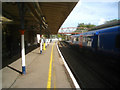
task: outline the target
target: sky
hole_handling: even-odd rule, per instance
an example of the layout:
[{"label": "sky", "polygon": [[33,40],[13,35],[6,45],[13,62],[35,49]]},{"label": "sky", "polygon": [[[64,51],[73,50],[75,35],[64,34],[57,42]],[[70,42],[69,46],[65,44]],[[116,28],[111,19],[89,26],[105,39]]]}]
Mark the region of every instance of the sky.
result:
[{"label": "sky", "polygon": [[63,28],[66,27],[77,27],[78,23],[83,23],[88,24],[90,23],[95,25],[99,25],[103,24],[107,21],[114,19],[118,19],[118,1],[119,3],[119,8],[120,6],[120,2],[119,2],[120,0],[99,0],[99,3],[98,0],[80,0],[70,14],[62,25],[61,27]]}]

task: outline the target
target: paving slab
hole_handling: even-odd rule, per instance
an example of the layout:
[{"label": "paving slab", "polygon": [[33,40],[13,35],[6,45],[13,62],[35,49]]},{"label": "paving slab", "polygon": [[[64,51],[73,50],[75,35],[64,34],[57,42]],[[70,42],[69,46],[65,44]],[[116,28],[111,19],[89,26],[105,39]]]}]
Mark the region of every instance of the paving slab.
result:
[{"label": "paving slab", "polygon": [[[2,69],[2,87],[5,88],[47,88],[48,77],[49,73],[49,68],[51,56],[51,52],[53,44],[54,43],[50,43],[46,50],[41,54],[39,52],[39,48],[36,49],[32,51],[26,55],[26,75],[22,75],[20,74],[22,70],[21,69],[21,58],[20,58],[11,64],[6,67]],[[52,64],[51,79],[51,88],[72,88],[71,81],[70,83],[70,78],[66,73],[62,60],[59,55],[55,43],[53,50]]]}]

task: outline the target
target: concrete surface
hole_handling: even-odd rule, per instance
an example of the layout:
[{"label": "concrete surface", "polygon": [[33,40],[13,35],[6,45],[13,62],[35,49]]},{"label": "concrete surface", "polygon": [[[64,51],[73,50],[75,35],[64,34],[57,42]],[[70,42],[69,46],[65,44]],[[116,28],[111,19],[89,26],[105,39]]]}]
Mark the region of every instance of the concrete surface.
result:
[{"label": "concrete surface", "polygon": [[[17,60],[8,66],[2,69],[2,87],[5,88],[47,88],[47,84],[48,76],[49,67],[51,52],[52,47],[53,43],[50,43],[50,44],[47,48],[45,52],[44,50],[42,54],[39,53],[39,48],[36,49],[26,55],[26,75],[21,75],[21,58]],[[51,88],[72,88],[72,86],[70,82],[70,78],[68,76],[65,71],[64,65],[61,58],[60,57],[57,50],[57,49],[55,44],[53,51],[53,60],[52,69],[52,73]]]}]

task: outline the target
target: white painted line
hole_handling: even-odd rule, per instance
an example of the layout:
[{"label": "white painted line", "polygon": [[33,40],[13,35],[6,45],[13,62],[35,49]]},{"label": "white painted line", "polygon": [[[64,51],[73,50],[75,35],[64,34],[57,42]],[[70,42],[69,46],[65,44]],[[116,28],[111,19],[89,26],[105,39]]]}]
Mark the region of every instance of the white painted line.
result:
[{"label": "white painted line", "polygon": [[60,51],[58,46],[56,42],[57,49],[62,59],[67,70],[73,82],[76,89],[77,90],[81,90],[80,86],[79,85],[71,71],[64,58],[61,52]]}]

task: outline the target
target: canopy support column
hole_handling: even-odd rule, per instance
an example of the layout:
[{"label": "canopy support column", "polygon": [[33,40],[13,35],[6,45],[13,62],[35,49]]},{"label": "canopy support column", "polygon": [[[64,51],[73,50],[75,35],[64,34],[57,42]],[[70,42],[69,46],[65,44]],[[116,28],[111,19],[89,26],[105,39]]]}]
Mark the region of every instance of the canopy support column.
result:
[{"label": "canopy support column", "polygon": [[43,50],[42,46],[43,42],[42,35],[42,25],[40,23],[40,54],[42,54],[42,48]]},{"label": "canopy support column", "polygon": [[19,14],[20,16],[21,30],[20,29],[21,37],[21,49],[22,63],[22,74],[24,74],[25,76],[26,72],[25,61],[25,50],[24,37],[24,31],[25,33],[24,27],[25,29],[24,24],[24,16],[25,12],[24,7],[24,3],[18,3]]}]

